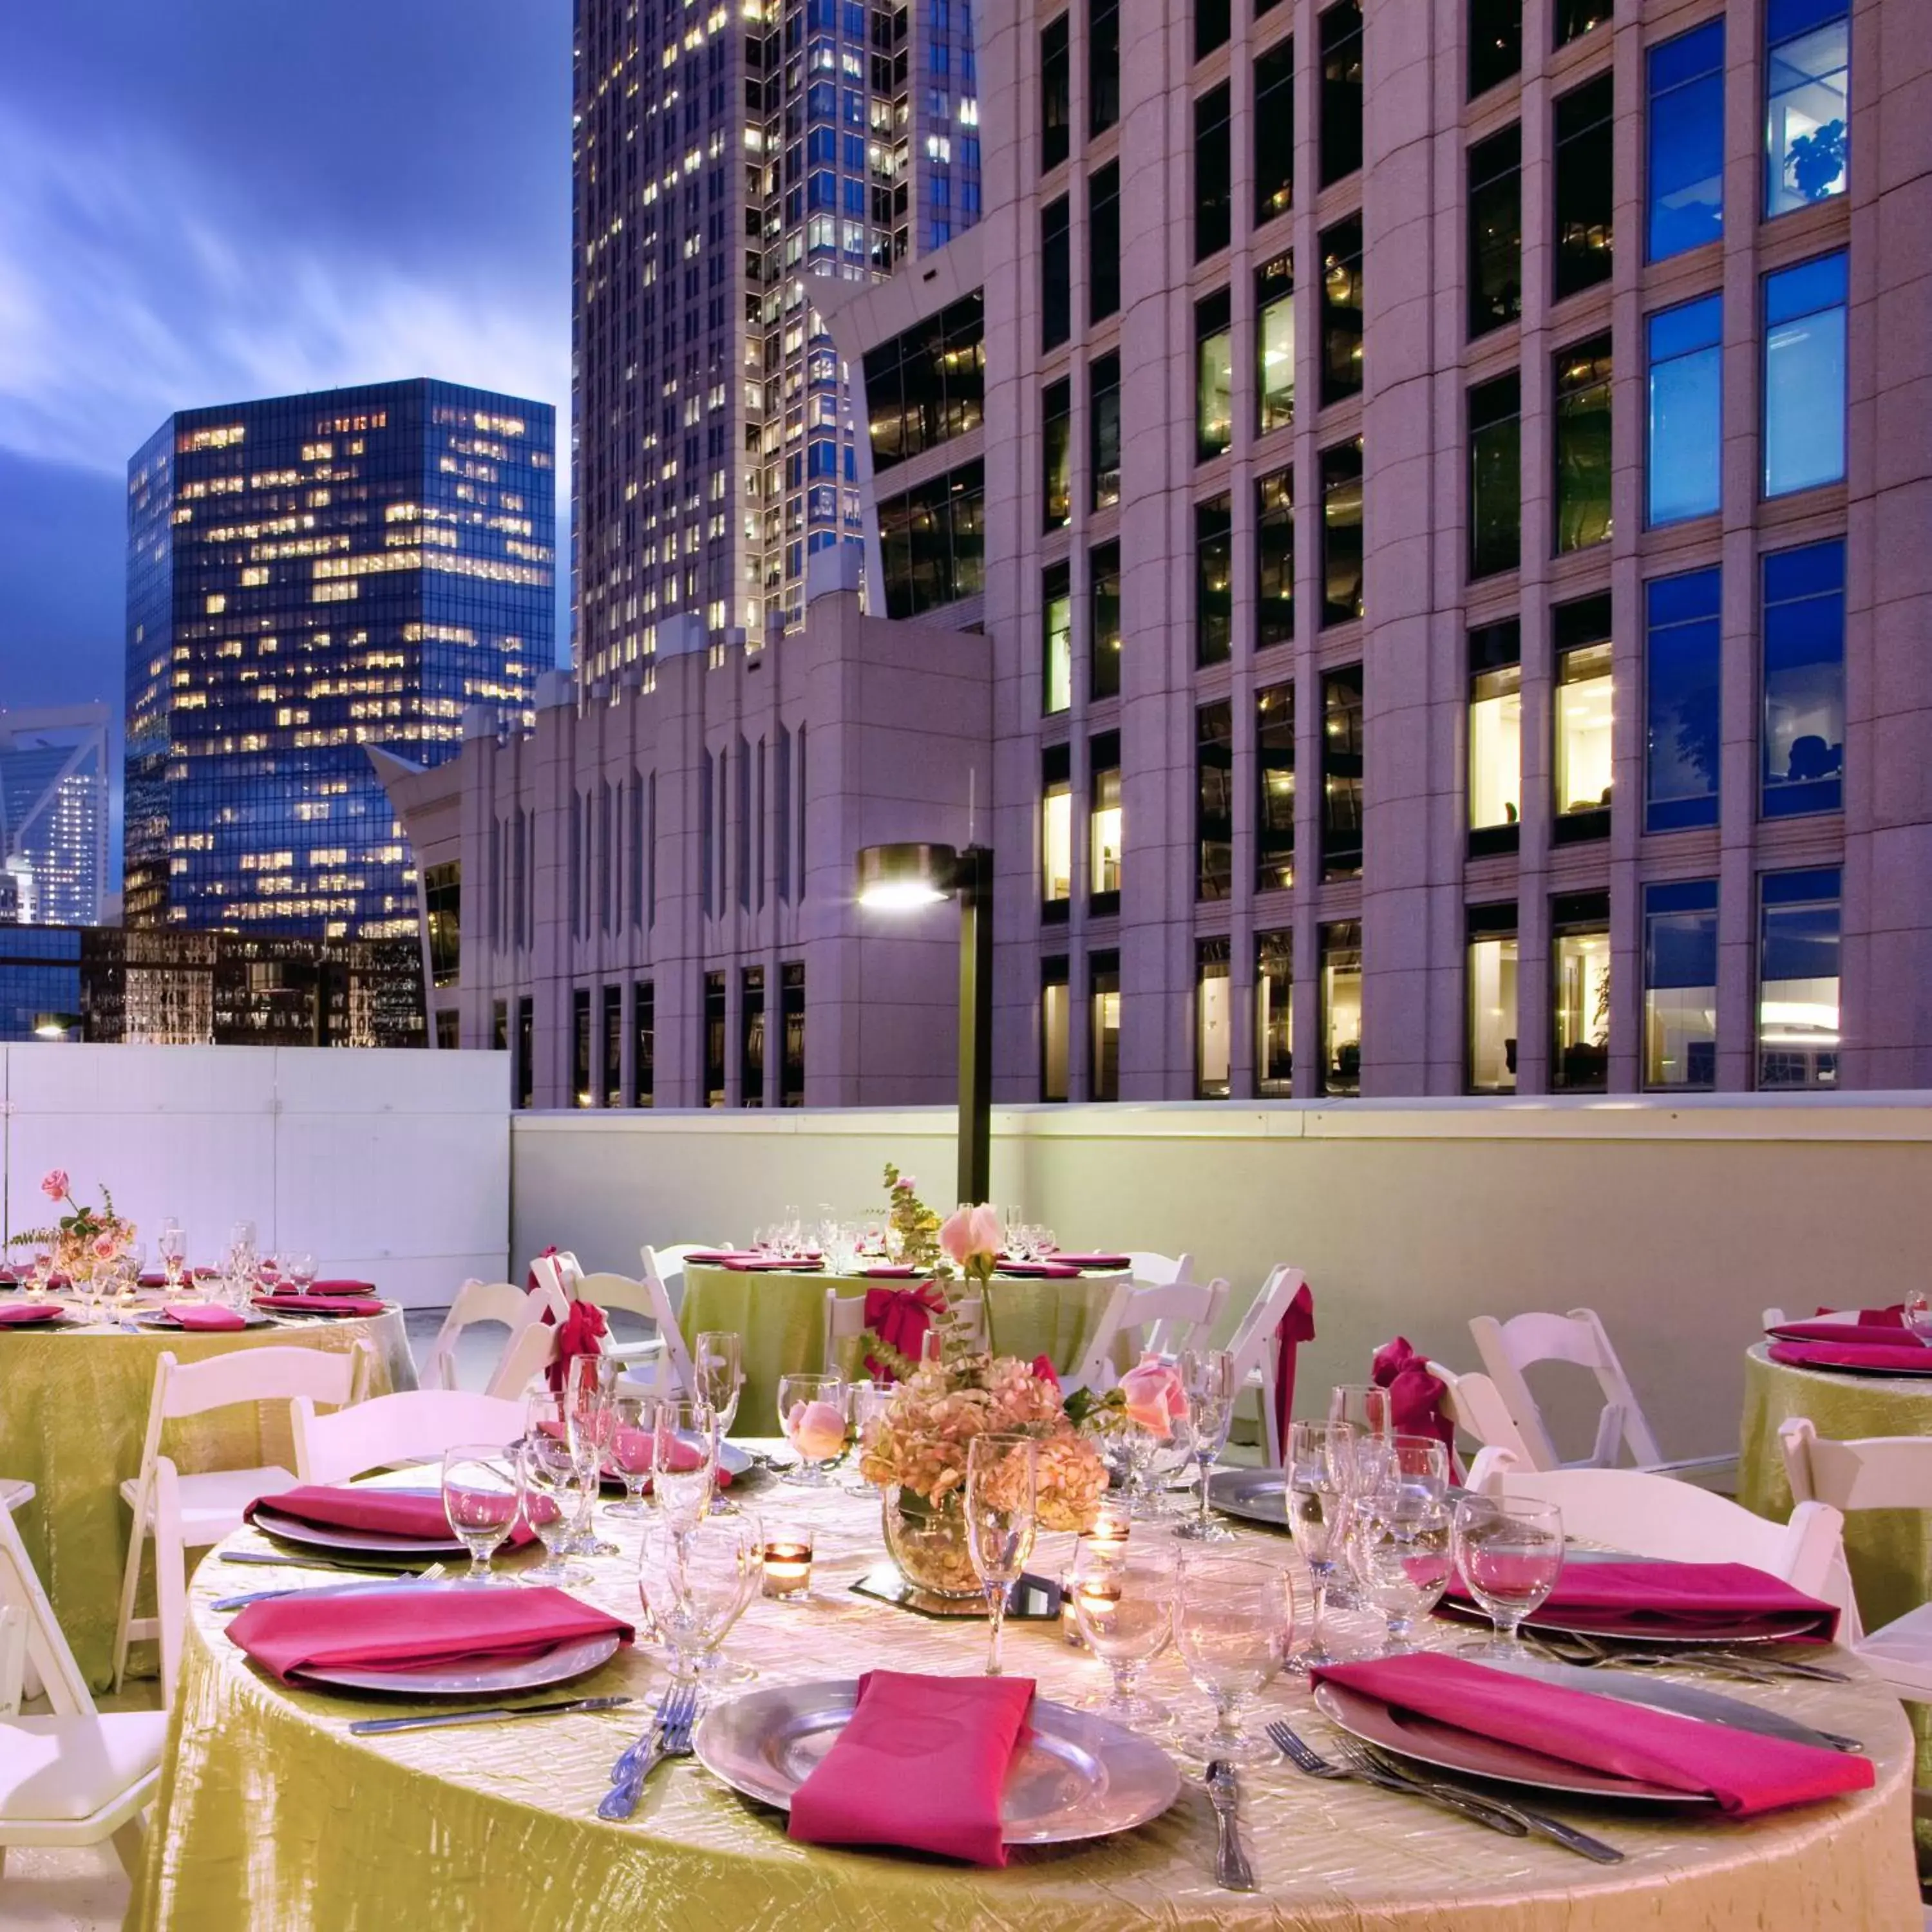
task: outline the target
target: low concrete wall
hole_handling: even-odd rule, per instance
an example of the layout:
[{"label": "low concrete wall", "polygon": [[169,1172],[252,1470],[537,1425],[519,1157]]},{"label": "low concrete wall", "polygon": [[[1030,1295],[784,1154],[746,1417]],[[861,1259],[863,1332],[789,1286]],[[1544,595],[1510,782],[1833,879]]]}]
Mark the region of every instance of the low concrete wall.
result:
[{"label": "low concrete wall", "polygon": [[[994,1195],[1052,1226],[1063,1243],[1193,1252],[1199,1272],[1228,1276],[1238,1312],[1276,1259],[1304,1268],[1317,1294],[1318,1342],[1304,1351],[1298,1410],[1312,1413],[1333,1382],[1364,1377],[1372,1348],[1396,1332],[1455,1367],[1474,1366],[1468,1317],[1590,1305],[1601,1312],[1669,1455],[1718,1454],[1735,1448],[1744,1352],[1765,1306],[1888,1302],[1924,1278],[1932,1248],[1932,1094],[1776,1100],[1712,1096],[1677,1101],[1358,1102],[1338,1108],[1210,1105],[999,1110],[994,1116]],[[878,1202],[887,1158],[917,1175],[935,1205],[951,1195],[956,1154],[950,1109],[902,1112],[526,1114],[513,1117],[512,1252],[522,1258],[552,1242],[574,1249],[586,1264],[634,1272],[640,1242],[744,1238],[788,1203],[853,1211]],[[1543,1398],[1560,1406],[1564,1384],[1549,1379]]]}]

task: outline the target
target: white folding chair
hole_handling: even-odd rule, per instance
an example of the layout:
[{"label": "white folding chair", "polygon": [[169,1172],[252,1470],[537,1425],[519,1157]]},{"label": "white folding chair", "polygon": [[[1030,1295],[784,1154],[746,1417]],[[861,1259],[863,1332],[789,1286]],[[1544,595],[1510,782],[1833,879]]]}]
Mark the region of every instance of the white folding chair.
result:
[{"label": "white folding chair", "polygon": [[507,1346],[483,1393],[488,1396],[520,1402],[534,1380],[544,1375],[556,1358],[560,1340],[560,1326],[543,1322],[540,1316]]},{"label": "white folding chair", "polygon": [[537,1289],[528,1292],[508,1282],[487,1283],[472,1279],[460,1286],[425,1360],[422,1380],[425,1388],[452,1390],[458,1389],[457,1357],[461,1335],[466,1329],[484,1324],[500,1324],[508,1330],[504,1346],[506,1354],[530,1324],[541,1322],[547,1312],[560,1322],[567,1311],[568,1303],[553,1284],[541,1282]]},{"label": "white folding chair", "polygon": [[[140,1874],[141,1814],[156,1792],[169,1721],[166,1711],[99,1714],[8,1510],[0,1508],[0,1866],[9,1846],[75,1849],[110,1840],[130,1880]],[[178,1658],[185,1586],[178,1583],[161,1595],[164,1655],[171,1645]],[[44,1688],[51,1708],[49,1715],[20,1714],[25,1673],[31,1667]],[[157,1486],[173,1488],[172,1464],[161,1458]],[[172,1700],[173,1671],[164,1666],[164,1694]]]},{"label": "white folding chair", "polygon": [[400,1465],[437,1461],[451,1446],[470,1444],[506,1444],[521,1437],[524,1427],[524,1406],[515,1400],[467,1391],[436,1389],[395,1393],[358,1404],[352,1408],[320,1415],[308,1398],[298,1398],[293,1406],[292,1425],[298,1476],[304,1484],[340,1482],[371,1470]]},{"label": "white folding chair", "polygon": [[1174,1258],[1153,1251],[1130,1251],[1128,1255],[1130,1276],[1137,1282],[1152,1286],[1166,1286],[1192,1280],[1193,1256],[1186,1252]]},{"label": "white folding chair", "polygon": [[1227,1298],[1228,1285],[1224,1277],[1204,1285],[1183,1280],[1160,1286],[1123,1280],[1114,1290],[1084,1356],[1064,1385],[1069,1390],[1108,1388],[1118,1377],[1113,1360],[1116,1342],[1125,1339],[1130,1354],[1177,1354],[1210,1332]]},{"label": "white folding chair", "polygon": [[1276,1469],[1282,1466],[1283,1454],[1276,1414],[1281,1355],[1276,1333],[1281,1319],[1305,1283],[1303,1272],[1283,1263],[1274,1268],[1228,1343],[1238,1390],[1259,1391],[1267,1466]]},{"label": "white folding chair", "polygon": [[[666,1285],[654,1249],[647,1244],[640,1248],[641,1282],[648,1298],[648,1312],[657,1327],[656,1386],[662,1390],[668,1382],[672,1389],[694,1394],[696,1385],[691,1354],[679,1322],[680,1308]],[[679,1302],[682,1298],[682,1278],[680,1274]]]},{"label": "white folding chair", "polygon": [[[824,1299],[822,1365],[824,1373],[856,1376],[856,1346],[866,1330],[864,1295],[842,1295],[836,1288],[827,1288]],[[948,1297],[949,1313],[968,1346],[984,1347],[986,1342],[984,1297],[956,1295]]]},{"label": "white folding chair", "polygon": [[245,1507],[260,1495],[293,1484],[293,1474],[278,1466],[198,1472],[178,1478],[179,1504],[174,1531],[164,1540],[156,1511],[154,1479],[164,1424],[221,1408],[302,1397],[338,1407],[355,1402],[364,1390],[372,1352],[367,1340],[358,1340],[345,1352],[298,1347],[239,1348],[183,1365],[170,1351],[160,1354],[139,1473],[119,1486],[132,1517],[113,1654],[115,1686],[123,1682],[130,1642],[158,1634],[155,1620],[134,1616],[145,1542],[155,1536],[157,1577],[165,1567],[184,1575],[185,1550],[212,1546],[240,1527]]},{"label": "white folding chair", "polygon": [[530,1271],[541,1287],[548,1282],[568,1299],[572,1282],[581,1278],[584,1270],[574,1252],[559,1250],[553,1254],[535,1257],[530,1264]]},{"label": "white folding chair", "polygon": [[1790,1316],[1780,1307],[1768,1307],[1763,1311],[1762,1325],[1766,1330],[1783,1326],[1792,1320],[1847,1326],[1858,1325],[1859,1311],[1856,1310],[1835,1310],[1816,1315]]},{"label": "white folding chair", "polygon": [[1636,1470],[1582,1468],[1539,1471],[1517,1468],[1507,1451],[1498,1451],[1480,1486],[1483,1493],[1525,1498],[1555,1504],[1561,1510],[1565,1534],[1636,1556],[1683,1562],[1740,1563],[1781,1578],[1809,1595],[1851,1608],[1836,1586],[1842,1570],[1842,1513],[1820,1502],[1800,1502],[1787,1524],[1772,1523],[1726,1498],[1667,1476]]},{"label": "white folding chair", "polygon": [[1459,1433],[1478,1445],[1474,1457],[1465,1457],[1468,1487],[1480,1487],[1502,1452],[1510,1459],[1500,1466],[1528,1469],[1534,1466],[1526,1444],[1492,1378],[1478,1372],[1461,1376],[1438,1362],[1430,1360],[1426,1365],[1429,1373],[1443,1385],[1441,1412]]},{"label": "white folding chair", "polygon": [[684,1243],[652,1246],[660,1278],[670,1295],[674,1306],[681,1310],[684,1292],[684,1274],[688,1259],[692,1254],[718,1252],[718,1244],[709,1243]]},{"label": "white folding chair", "polygon": [[1564,1315],[1525,1313],[1503,1323],[1486,1316],[1472,1318],[1468,1324],[1484,1367],[1500,1393],[1536,1468],[1550,1471],[1563,1466],[1523,1372],[1538,1363],[1558,1362],[1579,1366],[1592,1375],[1603,1396],[1592,1454],[1580,1467],[1616,1467],[1622,1447],[1627,1446],[1636,1466],[1654,1469],[1664,1465],[1662,1452],[1600,1321],[1594,1311],[1582,1308]]},{"label": "white folding chair", "polygon": [[[634,1280],[604,1270],[582,1275],[573,1285],[572,1299],[598,1306],[608,1316],[613,1310],[629,1313],[656,1328],[657,1307],[648,1286],[640,1280]],[[639,1340],[621,1342],[607,1336],[603,1352],[630,1368],[656,1360],[664,1346],[661,1335],[655,1331]]]},{"label": "white folding chair", "polygon": [[15,1512],[34,1498],[37,1490],[33,1484],[23,1480],[0,1478],[0,1508]]}]

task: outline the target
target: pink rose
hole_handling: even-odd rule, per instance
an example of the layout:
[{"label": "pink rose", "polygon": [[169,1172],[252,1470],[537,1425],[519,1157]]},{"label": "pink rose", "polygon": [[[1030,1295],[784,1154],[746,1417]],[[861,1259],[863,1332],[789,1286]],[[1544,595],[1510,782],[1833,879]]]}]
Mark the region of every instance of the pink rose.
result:
[{"label": "pink rose", "polygon": [[845,1444],[846,1426],[844,1414],[838,1406],[820,1401],[795,1402],[786,1418],[786,1433],[800,1456],[809,1460],[828,1460],[842,1453]]},{"label": "pink rose", "polygon": [[895,1190],[910,1194],[915,1190],[915,1178],[910,1175],[903,1175],[894,1184]]},{"label": "pink rose", "polygon": [[1186,1398],[1179,1373],[1174,1367],[1150,1356],[1122,1376],[1118,1385],[1127,1420],[1163,1438],[1172,1436],[1174,1424],[1186,1419],[1188,1412]]},{"label": "pink rose", "polygon": [[1057,1394],[1060,1390],[1061,1386],[1055,1367],[1049,1358],[1043,1354],[1034,1358],[1031,1366],[1032,1373],[1037,1380],[1050,1388]]},{"label": "pink rose", "polygon": [[103,1234],[96,1238],[92,1245],[92,1252],[98,1261],[112,1261],[118,1252],[118,1243],[112,1234]]},{"label": "pink rose", "polygon": [[56,1169],[50,1172],[40,1183],[41,1191],[51,1200],[58,1202],[68,1195],[69,1186],[69,1176],[64,1170]]},{"label": "pink rose", "polygon": [[942,1225],[938,1238],[944,1252],[964,1273],[972,1262],[982,1258],[989,1261],[998,1255],[1003,1240],[1003,1228],[997,1208],[983,1204],[977,1206],[960,1205]]}]

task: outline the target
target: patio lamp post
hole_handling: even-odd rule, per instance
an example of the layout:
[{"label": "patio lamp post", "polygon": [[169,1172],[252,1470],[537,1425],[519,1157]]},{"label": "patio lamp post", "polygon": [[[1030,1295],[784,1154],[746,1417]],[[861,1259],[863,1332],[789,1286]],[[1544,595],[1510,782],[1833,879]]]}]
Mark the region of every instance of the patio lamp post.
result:
[{"label": "patio lamp post", "polygon": [[992,1005],[992,853],[988,848],[970,844],[961,850],[943,844],[899,843],[863,848],[857,854],[857,896],[861,906],[890,911],[910,911],[955,898],[961,909],[958,1098],[958,1201],[975,1204],[990,1199],[990,1082]]}]

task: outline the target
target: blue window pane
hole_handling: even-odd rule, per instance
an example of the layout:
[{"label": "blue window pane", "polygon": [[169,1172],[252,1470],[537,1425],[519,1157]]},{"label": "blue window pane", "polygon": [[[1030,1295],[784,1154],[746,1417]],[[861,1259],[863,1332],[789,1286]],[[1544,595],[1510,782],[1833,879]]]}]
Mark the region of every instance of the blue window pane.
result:
[{"label": "blue window pane", "polygon": [[1660,832],[1717,824],[1720,746],[1719,604],[1720,574],[1714,568],[1654,580],[1647,586],[1646,830]]},{"label": "blue window pane", "polygon": [[1845,467],[1846,288],[1845,256],[1841,252],[1768,277],[1765,280],[1764,493],[1774,496],[1843,480]]},{"label": "blue window pane", "polygon": [[1647,254],[1648,260],[1657,261],[1720,238],[1723,222],[1724,27],[1720,19],[1653,48],[1648,56]]},{"label": "blue window pane", "polygon": [[1648,320],[1648,520],[1654,526],[1714,512],[1720,504],[1721,431],[1721,297],[1715,295],[1653,315]]},{"label": "blue window pane", "polygon": [[1766,216],[1771,218],[1844,193],[1848,182],[1850,22],[1845,0],[1773,0],[1767,16],[1766,93]]},{"label": "blue window pane", "polygon": [[1707,1088],[1714,1084],[1718,890],[1715,881],[1703,880],[1647,887],[1644,894],[1644,1085],[1647,1088]]},{"label": "blue window pane", "polygon": [[1836,1086],[1840,1030],[1840,875],[1836,868],[1765,874],[1760,881],[1758,1084],[1763,1088],[1827,1088]]},{"label": "blue window pane", "polygon": [[1844,543],[1837,539],[1764,559],[1761,811],[1766,818],[1840,810],[1842,804],[1844,724]]}]

